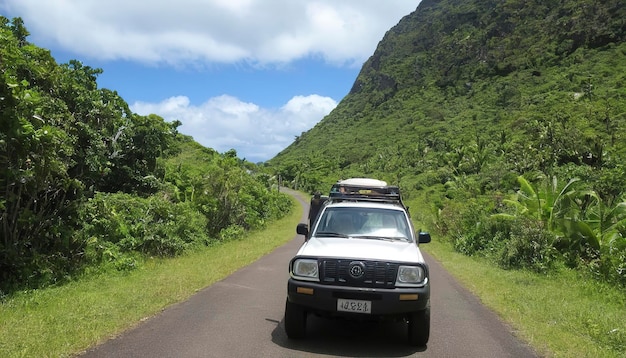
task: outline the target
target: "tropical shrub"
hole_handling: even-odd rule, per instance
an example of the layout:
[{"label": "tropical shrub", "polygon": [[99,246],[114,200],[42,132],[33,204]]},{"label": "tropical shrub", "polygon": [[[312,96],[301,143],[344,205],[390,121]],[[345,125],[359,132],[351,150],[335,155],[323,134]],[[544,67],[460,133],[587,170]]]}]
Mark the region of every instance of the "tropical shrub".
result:
[{"label": "tropical shrub", "polygon": [[90,247],[86,250],[92,252],[92,259],[98,260],[104,258],[102,250],[112,250],[110,244],[116,245],[120,253],[138,252],[149,256],[171,256],[179,254],[195,245],[209,243],[209,238],[204,230],[206,223],[206,218],[189,203],[171,203],[161,194],[156,194],[147,198],[143,198],[123,193],[110,194],[106,193],[98,193],[84,205],[81,212],[83,227],[80,233],[84,241]]},{"label": "tropical shrub", "polygon": [[512,211],[493,215],[493,217],[511,220],[515,224],[510,232],[511,240],[501,253],[499,262],[505,266],[530,268],[537,271],[544,271],[550,268],[558,256],[569,267],[580,267],[597,277],[623,285],[626,281],[624,277],[626,252],[626,202],[621,202],[611,208],[607,206],[595,191],[586,189],[579,180],[573,179],[563,186],[559,186],[556,178],[539,180],[536,187],[522,177],[518,177],[520,188],[513,200],[503,200]]},{"label": "tropical shrub", "polygon": [[547,272],[555,265],[558,256],[556,251],[553,246],[555,235],[546,228],[544,223],[531,218],[523,217],[511,220],[511,225],[508,231],[509,238],[500,247],[496,262],[503,268],[526,268],[538,272]]},{"label": "tropical shrub", "polygon": [[234,240],[241,239],[245,232],[244,228],[238,225],[232,225],[228,227],[221,230],[219,234],[219,239],[222,241],[230,241]]},{"label": "tropical shrub", "polygon": [[485,223],[485,218],[488,218],[488,214],[493,213],[493,206],[492,201],[488,198],[484,197],[482,198],[470,198],[465,201],[449,201],[445,207],[439,211],[437,226],[438,231],[442,236],[450,238],[455,248],[459,251],[469,255],[475,254],[487,248],[493,238],[490,234],[492,232],[490,223]]}]

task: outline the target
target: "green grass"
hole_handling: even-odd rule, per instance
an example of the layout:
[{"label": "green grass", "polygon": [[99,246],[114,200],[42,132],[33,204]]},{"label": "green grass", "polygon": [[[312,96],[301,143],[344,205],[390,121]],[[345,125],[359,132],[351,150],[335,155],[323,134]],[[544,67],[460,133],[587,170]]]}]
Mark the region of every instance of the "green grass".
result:
[{"label": "green grass", "polygon": [[482,302],[493,310],[516,330],[519,337],[533,346],[540,355],[554,357],[626,357],[626,294],[618,289],[595,281],[591,278],[583,277],[581,273],[564,269],[550,275],[542,275],[526,271],[498,269],[484,259],[465,256],[455,252],[451,246],[436,240],[421,248],[433,256],[466,287],[480,298]]},{"label": "green grass", "polygon": [[73,355],[135,325],[143,319],[154,315],[171,304],[185,300],[199,290],[227,276],[242,267],[256,260],[294,237],[296,224],[302,216],[302,207],[296,204],[293,211],[286,217],[272,224],[268,229],[252,233],[242,240],[232,241],[173,259],[152,259],[143,263],[140,269],[127,273],[113,273],[84,279],[58,287],[17,293],[0,304],[0,357],[60,357]]}]

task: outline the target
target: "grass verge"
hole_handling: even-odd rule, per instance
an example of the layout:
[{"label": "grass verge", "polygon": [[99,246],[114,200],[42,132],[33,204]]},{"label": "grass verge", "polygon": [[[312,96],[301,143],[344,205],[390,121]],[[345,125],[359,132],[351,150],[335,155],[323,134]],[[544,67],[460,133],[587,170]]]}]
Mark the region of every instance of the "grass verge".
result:
[{"label": "grass verge", "polygon": [[431,243],[421,246],[423,250],[434,257],[467,288],[480,298],[482,302],[493,310],[516,330],[519,337],[533,346],[540,355],[551,357],[626,357],[626,296],[623,291],[582,276],[579,272],[564,270],[546,275],[538,274],[526,271],[499,269],[485,259],[465,256],[454,251],[452,247],[446,243],[435,240]]},{"label": "grass verge", "polygon": [[214,283],[263,256],[294,237],[294,228],[302,215],[302,207],[294,201],[294,210],[286,217],[274,223],[266,230],[249,233],[245,239],[228,242],[172,259],[151,259],[143,263],[139,269],[128,273],[117,272],[84,279],[59,287],[17,293],[0,304],[0,357],[61,357],[75,355],[83,350],[135,325],[143,319],[152,316],[171,304],[185,300],[197,291]]}]

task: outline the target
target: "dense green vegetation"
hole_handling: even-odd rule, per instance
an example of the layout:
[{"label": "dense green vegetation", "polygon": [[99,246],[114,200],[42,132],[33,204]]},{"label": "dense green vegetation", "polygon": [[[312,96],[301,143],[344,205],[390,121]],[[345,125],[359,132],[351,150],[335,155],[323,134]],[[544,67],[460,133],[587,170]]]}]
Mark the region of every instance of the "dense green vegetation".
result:
[{"label": "dense green vegetation", "polygon": [[240,237],[245,231],[259,228],[289,212],[292,204],[288,197],[271,189],[270,177],[261,173],[255,165],[238,159],[234,150],[221,154],[206,148],[177,132],[178,122],[168,123],[156,115],[141,116],[131,112],[126,102],[114,91],[98,88],[96,78],[102,71],[73,60],[66,64],[57,64],[48,51],[28,42],[28,31],[20,18],[10,20],[0,17],[0,297],[22,288],[34,288],[66,281],[81,274],[111,270],[134,270],[145,256],[169,257],[197,247]]},{"label": "dense green vegetation", "polygon": [[295,225],[302,216],[303,211],[301,205],[296,205],[292,211],[263,229],[248,232],[245,239],[233,240],[187,252],[175,257],[140,257],[141,269],[130,271],[109,270],[97,275],[92,275],[64,284],[33,290],[21,290],[2,300],[0,307],[0,358],[29,357],[74,357],[86,349],[117,335],[121,332],[137,325],[140,321],[157,314],[172,304],[186,300],[200,290],[223,279],[237,270],[255,261],[293,238]]},{"label": "dense green vegetation", "polygon": [[626,285],[626,137],[626,8],[621,0],[520,1],[423,0],[415,11],[389,30],[363,67],[350,92],[329,115],[269,162],[280,177],[306,191],[325,190],[338,178],[360,176],[376,177],[401,186],[408,198],[421,204],[412,206],[412,212],[437,235],[448,239],[460,253],[484,256],[503,268],[524,268],[544,273],[563,268],[575,268],[588,275],[625,289]]}]

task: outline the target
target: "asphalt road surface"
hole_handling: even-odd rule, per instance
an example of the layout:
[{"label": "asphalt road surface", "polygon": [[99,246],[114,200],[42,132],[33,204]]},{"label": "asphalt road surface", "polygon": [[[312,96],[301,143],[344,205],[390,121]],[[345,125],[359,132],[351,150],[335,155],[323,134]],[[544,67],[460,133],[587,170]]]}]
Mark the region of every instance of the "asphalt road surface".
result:
[{"label": "asphalt road surface", "polygon": [[[413,347],[406,344],[406,325],[402,323],[358,323],[340,320],[330,320],[310,316],[307,325],[307,339],[294,341],[287,338],[283,326],[283,319],[288,276],[287,265],[304,239],[299,235],[282,247],[196,294],[186,301],[172,306],[121,335],[85,352],[83,357],[314,357],[318,356],[375,357],[536,357],[534,351],[516,338],[510,328],[501,322],[495,314],[483,306],[477,299],[450,276],[437,261],[426,255],[430,267],[431,291],[431,334],[427,347]],[[300,199],[307,214],[309,204]]]}]

